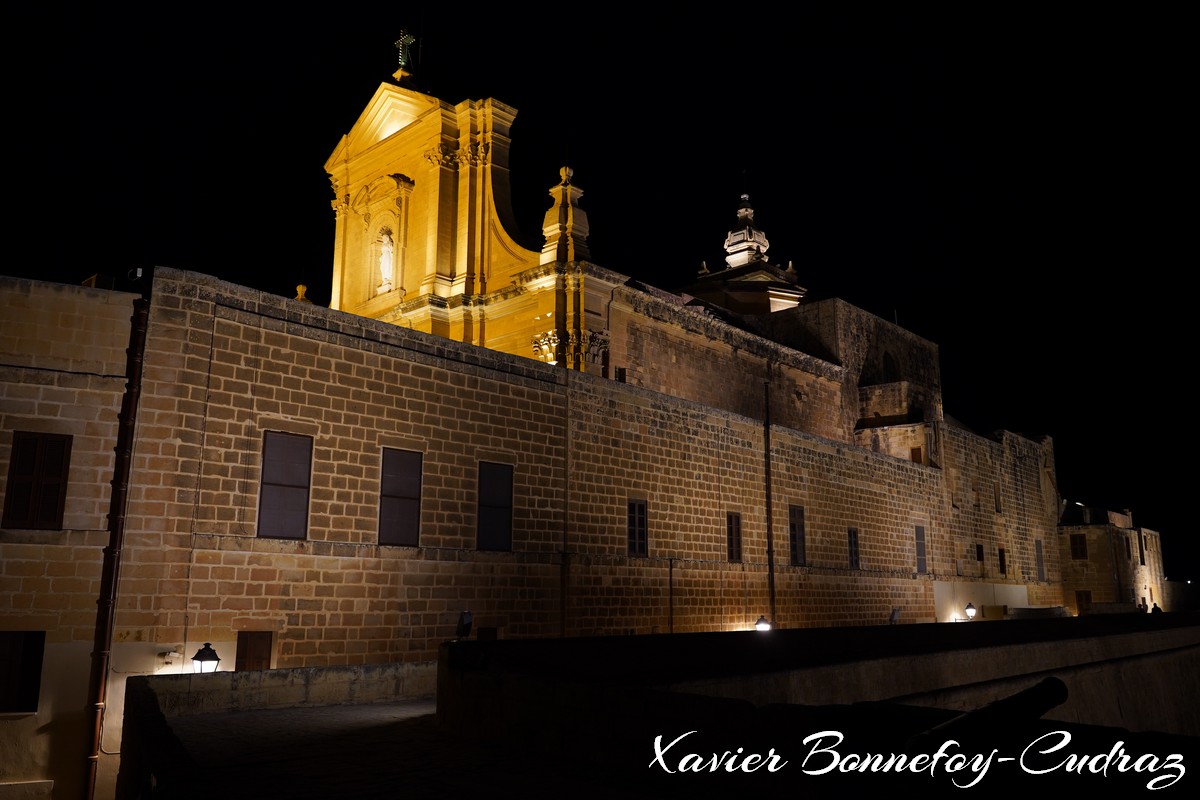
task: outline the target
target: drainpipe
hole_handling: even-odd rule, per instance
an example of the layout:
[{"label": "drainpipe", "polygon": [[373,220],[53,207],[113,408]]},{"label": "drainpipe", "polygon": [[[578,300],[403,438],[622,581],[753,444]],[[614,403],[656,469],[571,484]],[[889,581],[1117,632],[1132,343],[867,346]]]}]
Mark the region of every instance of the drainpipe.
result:
[{"label": "drainpipe", "polygon": [[120,559],[123,542],[136,415],[139,401],[149,312],[152,274],[146,275],[141,297],[134,303],[126,367],[126,386],[118,421],[118,430],[108,518],[109,543],[104,549],[87,705],[91,726],[91,742],[86,764],[86,800],[94,798],[107,691],[107,677],[109,669],[118,589]]}]

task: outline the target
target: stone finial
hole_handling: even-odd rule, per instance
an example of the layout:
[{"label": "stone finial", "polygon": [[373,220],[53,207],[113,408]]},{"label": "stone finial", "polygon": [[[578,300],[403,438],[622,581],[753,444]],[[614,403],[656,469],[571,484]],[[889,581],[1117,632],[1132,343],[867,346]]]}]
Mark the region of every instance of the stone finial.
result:
[{"label": "stone finial", "polygon": [[305,296],[307,288],[306,284],[298,284],[296,287],[297,294],[294,300],[305,303],[311,304],[313,302]]},{"label": "stone finial", "polygon": [[542,251],[541,263],[567,263],[591,258],[587,240],[589,229],[586,212],[580,208],[578,202],[583,193],[580,189],[572,184],[573,170],[565,166],[559,170],[561,182],[549,191],[554,203],[546,213],[543,226],[545,241]]}]

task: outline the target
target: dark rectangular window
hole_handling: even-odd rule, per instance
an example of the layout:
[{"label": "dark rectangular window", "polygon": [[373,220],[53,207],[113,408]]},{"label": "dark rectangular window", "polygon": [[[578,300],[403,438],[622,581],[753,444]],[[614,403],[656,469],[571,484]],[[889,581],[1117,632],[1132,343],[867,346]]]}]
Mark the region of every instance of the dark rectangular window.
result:
[{"label": "dark rectangular window", "polygon": [[383,448],[382,460],[379,535],[379,545],[419,546],[423,454],[417,451]]},{"label": "dark rectangular window", "polygon": [[859,569],[860,565],[859,552],[859,530],[855,527],[849,527],[847,531],[848,553],[848,564],[850,569]]},{"label": "dark rectangular window", "polygon": [[1123,538],[1124,540],[1127,560],[1132,560],[1131,544],[1129,535]]},{"label": "dark rectangular window", "polygon": [[1046,581],[1042,540],[1035,540],[1035,555],[1038,581]]},{"label": "dark rectangular window", "polygon": [[926,548],[925,531],[925,527],[919,525],[915,527],[916,570],[918,574],[923,574],[927,572]]},{"label": "dark rectangular window", "polygon": [[1000,484],[998,483],[994,483],[994,508],[996,513],[1002,513],[1002,508]]},{"label": "dark rectangular window", "polygon": [[477,531],[477,547],[481,550],[507,551],[512,549],[513,474],[515,469],[512,465],[481,461],[479,467]]},{"label": "dark rectangular window", "polygon": [[2,520],[3,527],[46,530],[62,528],[69,469],[72,437],[68,435],[13,431],[12,444]]},{"label": "dark rectangular window", "polygon": [[628,503],[627,529],[628,541],[628,555],[633,556],[639,556],[643,557],[648,555],[648,527],[647,504],[645,500],[636,500],[630,499]]},{"label": "dark rectangular window", "polygon": [[312,437],[267,430],[264,434],[258,537],[293,539],[305,539],[307,534],[308,506],[311,471]]},{"label": "dark rectangular window", "polygon": [[1138,538],[1139,560],[1140,565],[1145,566],[1145,542],[1143,533],[1138,530]]},{"label": "dark rectangular window", "polygon": [[10,713],[37,712],[39,704],[40,685],[45,639],[45,631],[0,631],[0,713]]},{"label": "dark rectangular window", "polygon": [[1072,560],[1086,560],[1088,557],[1087,538],[1086,534],[1070,534],[1070,551]]},{"label": "dark rectangular window", "polygon": [[1006,574],[1007,570],[1006,557],[1006,553],[1004,548],[998,548],[998,562],[1000,574]]},{"label": "dark rectangular window", "polygon": [[976,549],[976,559],[979,563],[984,561],[984,546],[978,543],[975,545]]},{"label": "dark rectangular window", "polygon": [[727,549],[728,560],[732,562],[740,562],[742,558],[741,517],[740,513],[736,512],[727,512]]},{"label": "dark rectangular window", "polygon": [[806,540],[804,507],[792,505],[789,509],[789,541],[791,553],[791,565],[806,566]]}]

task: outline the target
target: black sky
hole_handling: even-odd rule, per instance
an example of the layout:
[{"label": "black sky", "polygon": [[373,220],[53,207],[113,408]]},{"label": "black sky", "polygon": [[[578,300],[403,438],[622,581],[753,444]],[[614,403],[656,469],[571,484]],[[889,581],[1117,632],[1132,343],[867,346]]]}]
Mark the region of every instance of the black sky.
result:
[{"label": "black sky", "polygon": [[590,221],[592,261],[666,289],[678,288],[705,262],[719,265],[740,192],[748,192],[776,263],[793,262],[811,296],[840,296],[941,345],[945,411],[983,433],[1000,428],[1055,437],[1060,490],[1068,499],[1133,512],[1135,522],[1164,532],[1168,578],[1200,577],[1200,554],[1184,517],[1188,446],[1186,292],[1194,251],[1194,60],[1184,18],[1086,10],[852,14],[730,5],[720,13],[647,13],[648,6],[579,5],[578,17],[447,5],[447,10],[324,8],[218,3],[197,7],[55,6],[52,11],[6,10],[11,179],[8,275],[70,281],[154,265],[193,270],[284,295],[303,280],[315,302],[328,303],[333,241],[332,193],[322,165],[374,92],[397,66],[393,42],[404,27],[418,36],[417,85],[449,102],[494,97],[517,108],[510,165],[521,233],[535,245],[559,166],[570,163]]}]

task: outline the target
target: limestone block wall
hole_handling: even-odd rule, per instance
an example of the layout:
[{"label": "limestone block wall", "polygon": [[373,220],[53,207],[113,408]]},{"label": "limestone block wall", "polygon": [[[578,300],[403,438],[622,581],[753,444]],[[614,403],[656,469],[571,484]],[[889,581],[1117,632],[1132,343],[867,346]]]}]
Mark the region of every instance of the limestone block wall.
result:
[{"label": "limestone block wall", "polygon": [[[155,278],[125,529],[104,748],[117,753],[125,675],[163,671],[162,652],[213,642],[226,669],[236,668],[242,633],[270,639],[270,666],[281,668],[430,662],[468,609],[478,633],[501,638],[745,630],[762,614],[786,628],[884,624],[897,609],[900,623],[935,621],[938,588],[972,580],[1024,590],[1034,604],[1061,604],[1051,444],[1004,434],[993,440],[941,424],[929,425],[932,459],[925,464],[856,446],[843,423],[843,367],[768,342],[629,287],[613,290],[611,367],[625,366],[628,382],[573,371],[246,289],[192,273],[161,269]],[[25,353],[4,366],[5,429],[63,430],[77,437],[63,531],[0,531],[4,625],[49,631],[47,658],[54,685],[84,685],[88,660],[51,647],[86,649],[93,635],[98,579],[132,296],[11,286],[4,301],[37,324],[30,297],[45,290],[50,305],[86,297],[109,322],[106,346],[46,369]],[[269,431],[311,438],[304,531],[295,539],[260,536],[264,436]],[[410,546],[380,544],[381,459],[385,447],[421,454],[419,540]],[[512,466],[512,548],[490,551],[477,547],[480,462]],[[629,553],[629,500],[647,505],[646,554]],[[1002,576],[971,561],[978,542],[991,559],[1004,546],[1010,567]],[[769,355],[772,423],[768,449],[762,389]],[[739,515],[740,551],[730,556],[728,515]],[[1045,581],[1032,574],[1036,541],[1043,541]],[[9,739],[22,745],[45,721],[33,720]],[[803,509],[803,558],[789,533]],[[0,442],[0,469],[7,469],[9,439]]]},{"label": "limestone block wall", "polygon": [[[117,637],[122,641],[234,641],[236,631],[271,631],[277,667],[430,659],[440,641],[451,636],[460,611],[471,610],[476,625],[506,636],[745,629],[771,610],[768,570],[764,431],[761,419],[606,379],[563,370],[252,292],[200,276],[167,272],[157,282],[149,343]],[[964,525],[951,508],[943,470],[777,425],[772,428],[770,489],[776,623],[787,626],[880,623],[898,607],[905,622],[934,620],[933,580],[958,579]],[[258,536],[263,435],[272,429],[313,437],[308,530],[301,541]],[[423,460],[420,541],[414,548],[379,545],[380,452],[384,446],[421,452]],[[481,552],[476,545],[478,464],[484,459],[514,466],[512,552]],[[952,445],[979,474],[998,475],[1005,450],[964,432]],[[1015,485],[1009,538],[1014,567],[1028,554],[1020,537],[1038,512],[1016,507],[1033,495]],[[647,504],[649,546],[644,556],[629,553],[628,502]],[[794,559],[789,534],[792,507],[803,509],[805,553]],[[728,515],[738,514],[741,551],[730,558]],[[713,360],[706,400],[737,386],[713,380]],[[682,372],[694,381],[708,353]],[[676,336],[681,353],[687,337],[662,326],[662,337]],[[924,560],[918,563],[918,535],[923,536]],[[1012,581],[1030,580],[1015,568]]]},{"label": "limestone block wall", "polygon": [[918,409],[921,400],[917,395],[917,387],[907,381],[894,382],[861,387],[859,391],[860,415],[864,420],[882,420],[896,422],[908,422],[909,410]]},{"label": "limestone block wall", "polygon": [[106,375],[124,375],[132,306],[136,294],[0,276],[0,354],[7,366],[19,366],[70,373]]},{"label": "limestone block wall", "polygon": [[[1074,613],[1087,613],[1087,604],[1080,604],[1078,592],[1089,592],[1093,604],[1138,603],[1129,578],[1129,565],[1125,563],[1123,581],[1118,575],[1116,548],[1122,548],[1119,559],[1124,562],[1123,542],[1118,539],[1117,529],[1111,525],[1100,524],[1096,525],[1062,526],[1059,530],[1060,550],[1064,565],[1064,598],[1066,606]],[[1073,537],[1082,537],[1082,548],[1076,545],[1073,551]]]},{"label": "limestone block wall", "polygon": [[[563,427],[559,370],[266,295],[191,274],[163,272],[156,283],[129,516],[117,638],[164,641],[229,641],[233,630],[272,631],[278,667],[432,659],[439,641],[452,636],[460,611],[472,608],[477,626],[503,627],[509,636],[557,633],[559,568],[552,560],[562,535]],[[307,534],[301,541],[258,537],[262,436],[269,429],[311,436],[313,445]],[[416,548],[378,544],[380,460],[384,446],[419,451],[423,456],[420,541]],[[479,461],[513,465],[512,553],[483,552],[476,548],[476,508]]]},{"label": "limestone block wall", "polygon": [[[995,583],[1018,583],[1031,587],[1031,592],[1041,599],[1040,605],[1062,605],[1061,589],[1063,576],[1057,530],[1058,502],[1052,444],[1049,437],[1036,441],[1001,430],[994,438],[983,437],[945,423],[937,427],[947,485],[948,519],[953,538],[954,573],[963,579],[975,579]],[[1038,542],[1041,550],[1042,576],[1038,572]],[[1004,550],[1004,571],[1000,563],[1000,550]]]},{"label": "limestone block wall", "polygon": [[[570,629],[581,634],[624,633],[627,628],[667,631],[748,629],[761,614],[769,614],[764,436],[761,422],[599,379],[571,376],[571,548],[589,556],[588,564],[619,563],[628,551],[628,501],[645,501],[648,520],[647,556],[627,558],[629,575],[619,580],[586,569],[572,570],[570,606],[591,610],[588,619],[571,618]],[[950,539],[943,507],[941,472],[906,460],[868,452],[782,428],[772,428],[771,519],[775,569],[776,623],[788,626],[881,623],[899,606],[904,621],[933,621],[932,579],[937,575],[953,575]],[[794,566],[789,541],[790,506],[804,508],[805,558]],[[729,559],[727,513],[741,515],[741,559]],[[924,528],[927,572],[917,577],[916,526]],[[858,565],[851,566],[848,528],[857,529]]]},{"label": "limestone block wall", "polygon": [[[1155,531],[1112,524],[1091,524],[1087,525],[1063,525],[1059,527],[1059,552],[1064,565],[1063,588],[1066,606],[1076,613],[1087,613],[1088,607],[1080,602],[1080,593],[1089,593],[1092,605],[1114,603],[1151,606],[1156,603],[1164,610],[1174,610],[1166,600],[1160,535]],[[1082,547],[1073,544],[1073,537],[1082,537]],[[1129,517],[1113,515],[1123,522],[1129,523]]]},{"label": "limestone block wall", "polygon": [[934,436],[932,426],[926,422],[902,425],[892,425],[856,430],[853,441],[856,445],[874,451],[927,464],[938,466],[938,454],[933,452]]},{"label": "limestone block wall", "polygon": [[914,411],[920,410],[925,421],[940,421],[943,416],[941,396],[940,367],[937,345],[915,334],[839,299],[829,299],[801,305],[784,313],[772,315],[768,322],[773,338],[841,366],[845,372],[841,411],[843,427],[851,431],[861,415],[858,388],[904,381],[909,383],[909,398]]},{"label": "limestone block wall", "polygon": [[[1156,602],[1166,610],[1179,610],[1164,605],[1166,591],[1165,582],[1165,565],[1163,558],[1160,533],[1146,528],[1137,528],[1126,532],[1130,539],[1133,554],[1129,560],[1131,571],[1131,584],[1138,600],[1144,595],[1146,599],[1144,604],[1148,607]],[[1142,552],[1138,548],[1139,536],[1142,544]]]},{"label": "limestone block wall", "polygon": [[[68,490],[62,532],[105,529],[118,412],[125,383],[126,358],[134,294],[0,277],[0,433],[0,475],[8,475],[12,430],[71,435],[72,439]],[[46,544],[45,533],[36,541]],[[0,502],[6,487],[0,485]]]},{"label": "limestone block wall", "polygon": [[676,398],[686,399],[745,416],[763,419],[765,398],[763,386],[769,375],[772,422],[776,424],[848,442],[854,424],[847,425],[842,411],[843,371],[836,365],[763,339],[681,305],[677,297],[618,288],[608,309],[610,376]]},{"label": "limestone block wall", "polygon": [[0,631],[45,631],[39,698],[36,713],[0,715],[0,785],[53,781],[64,797],[82,792],[81,758],[86,746],[84,713],[101,573],[102,548],[108,543],[107,522],[118,418],[125,381],[126,359],[134,294],[0,277],[0,477],[0,508],[7,488],[14,430],[71,436],[67,489],[61,530],[0,528]]}]

